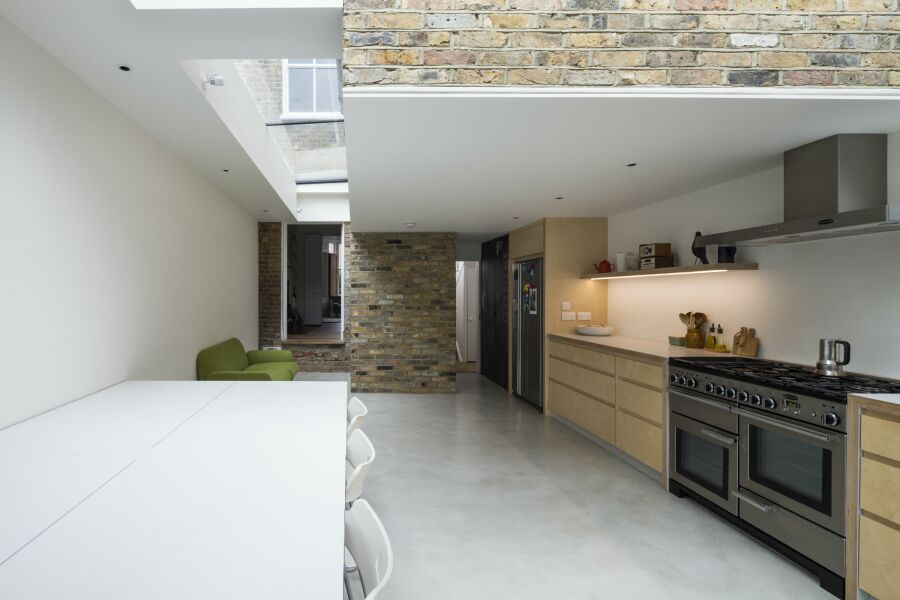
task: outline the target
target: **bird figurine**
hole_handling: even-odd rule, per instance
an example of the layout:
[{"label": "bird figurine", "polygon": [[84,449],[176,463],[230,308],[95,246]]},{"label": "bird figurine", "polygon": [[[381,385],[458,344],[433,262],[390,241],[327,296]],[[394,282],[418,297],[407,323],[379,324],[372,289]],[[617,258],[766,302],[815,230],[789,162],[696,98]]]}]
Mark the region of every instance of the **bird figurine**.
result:
[{"label": "bird figurine", "polygon": [[692,245],[692,253],[700,260],[701,264],[708,265],[709,261],[707,257],[707,251],[706,246],[699,246],[697,243],[697,238],[701,236],[701,232],[697,231]]}]

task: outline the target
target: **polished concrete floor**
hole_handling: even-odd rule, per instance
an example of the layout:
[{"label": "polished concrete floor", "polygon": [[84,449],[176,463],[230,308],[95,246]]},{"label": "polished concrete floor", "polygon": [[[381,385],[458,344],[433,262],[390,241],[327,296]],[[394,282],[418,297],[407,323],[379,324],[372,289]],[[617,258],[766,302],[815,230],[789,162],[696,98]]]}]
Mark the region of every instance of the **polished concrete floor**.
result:
[{"label": "polished concrete floor", "polygon": [[537,411],[477,374],[459,374],[457,395],[359,394],[371,411],[363,427],[377,449],[364,494],[384,521],[392,541],[396,561],[394,575],[380,600],[505,599],[575,600],[602,599],[831,599],[811,576],[686,499],[681,500],[665,492],[658,483],[554,419],[541,417]]}]

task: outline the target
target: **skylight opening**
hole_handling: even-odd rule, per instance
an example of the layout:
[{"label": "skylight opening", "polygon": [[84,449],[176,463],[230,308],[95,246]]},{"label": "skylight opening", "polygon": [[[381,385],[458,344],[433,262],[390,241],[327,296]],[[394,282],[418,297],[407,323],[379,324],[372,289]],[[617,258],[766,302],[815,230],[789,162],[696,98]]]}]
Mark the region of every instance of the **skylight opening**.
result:
[{"label": "skylight opening", "polygon": [[297,184],[317,184],[347,182],[346,154],[340,76],[342,62],[338,59],[309,59],[262,59],[237,61],[235,65],[266,123],[271,134],[280,148]]}]

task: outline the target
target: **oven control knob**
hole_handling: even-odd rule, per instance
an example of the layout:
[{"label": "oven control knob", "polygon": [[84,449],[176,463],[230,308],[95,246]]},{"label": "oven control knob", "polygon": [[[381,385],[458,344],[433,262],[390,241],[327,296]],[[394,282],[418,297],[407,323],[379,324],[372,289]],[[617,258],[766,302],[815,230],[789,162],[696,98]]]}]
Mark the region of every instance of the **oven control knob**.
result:
[{"label": "oven control knob", "polygon": [[775,399],[771,397],[766,397],[763,402],[763,407],[770,410],[775,409],[777,404]]},{"label": "oven control knob", "polygon": [[762,400],[759,394],[753,394],[750,398],[750,403],[754,406],[759,406],[762,404]]},{"label": "oven control knob", "polygon": [[716,395],[722,396],[725,394],[725,390],[724,386],[720,385],[716,385],[714,391]]},{"label": "oven control knob", "polygon": [[687,379],[683,376],[680,376],[678,379],[678,383],[681,385],[686,385],[686,383]]},{"label": "oven control knob", "polygon": [[704,390],[708,393],[712,394],[715,390],[715,387],[713,383],[709,382],[707,382],[704,387]]},{"label": "oven control knob", "polygon": [[739,391],[737,397],[738,401],[746,403],[748,400],[748,393],[745,391]]},{"label": "oven control knob", "polygon": [[837,414],[833,413],[834,412],[830,412],[824,414],[822,418],[824,425],[832,427],[836,426],[840,423],[840,419]]},{"label": "oven control knob", "polygon": [[670,382],[673,383],[673,384],[678,382],[678,375],[673,373],[669,377]]},{"label": "oven control knob", "polygon": [[687,386],[691,388],[695,388],[697,384],[696,380],[692,377],[688,377],[686,381]]},{"label": "oven control knob", "polygon": [[726,397],[729,399],[734,399],[736,396],[736,390],[733,388],[728,388],[726,391]]}]

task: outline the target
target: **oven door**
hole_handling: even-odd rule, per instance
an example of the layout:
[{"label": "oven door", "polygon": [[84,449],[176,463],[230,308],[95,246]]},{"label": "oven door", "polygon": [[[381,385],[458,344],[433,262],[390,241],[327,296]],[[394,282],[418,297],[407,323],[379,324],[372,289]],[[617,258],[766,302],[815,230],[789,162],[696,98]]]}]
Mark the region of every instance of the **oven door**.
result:
[{"label": "oven door", "polygon": [[739,410],[741,458],[740,486],[840,535],[845,535],[844,503],[846,435],[757,414],[746,410]]},{"label": "oven door", "polygon": [[738,515],[738,500],[731,492],[737,488],[738,439],[736,435],[673,412],[669,415],[669,441],[670,445],[669,462],[669,476],[673,479],[707,500],[734,515]]}]

